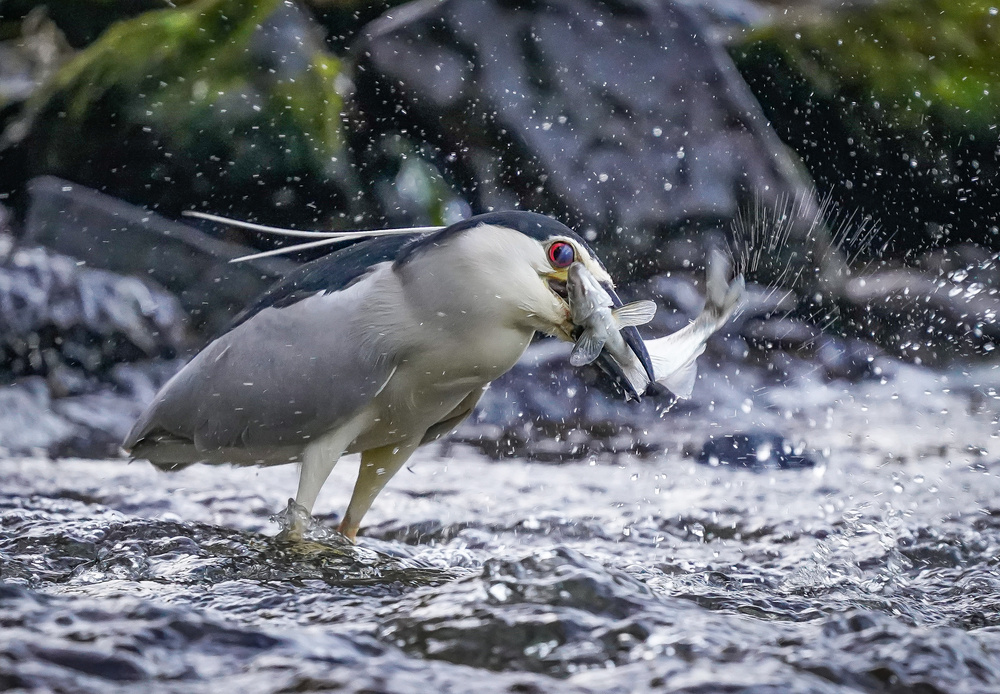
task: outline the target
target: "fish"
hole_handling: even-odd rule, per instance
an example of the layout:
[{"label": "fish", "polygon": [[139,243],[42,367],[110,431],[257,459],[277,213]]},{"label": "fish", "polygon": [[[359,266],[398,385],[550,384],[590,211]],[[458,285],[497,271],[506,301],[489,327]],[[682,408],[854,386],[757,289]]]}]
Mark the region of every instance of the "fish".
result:
[{"label": "fish", "polygon": [[[728,321],[739,306],[745,294],[745,282],[742,273],[729,282],[730,264],[727,257],[720,251],[711,251],[706,271],[706,301],[702,310],[692,323],[676,332],[660,338],[641,340],[641,345],[632,345],[621,332],[650,322],[655,315],[657,306],[654,301],[643,300],[621,305],[582,263],[575,263],[568,269],[567,294],[571,320],[579,329],[569,362],[575,366],[583,366],[601,358],[604,364],[610,357],[637,398],[654,382],[664,387],[680,399],[691,398],[697,375],[697,357],[703,353],[708,339]],[[644,364],[639,352],[647,352],[652,372]]]},{"label": "fish", "polygon": [[691,398],[697,375],[697,358],[704,352],[708,338],[722,328],[739,307],[745,295],[745,279],[741,273],[730,282],[726,280],[730,273],[730,261],[721,251],[714,250],[710,253],[706,271],[706,300],[702,311],[689,325],[667,336],[644,341],[653,366],[655,382],[663,386],[680,399]]},{"label": "fish", "polygon": [[651,381],[649,371],[622,333],[622,329],[647,324],[654,316],[657,308],[655,302],[647,300],[638,301],[622,306],[581,262],[576,262],[569,267],[566,288],[571,321],[580,329],[570,356],[570,363],[575,366],[582,366],[593,362],[603,355],[608,356],[616,363],[633,394],[637,397],[646,392]]}]

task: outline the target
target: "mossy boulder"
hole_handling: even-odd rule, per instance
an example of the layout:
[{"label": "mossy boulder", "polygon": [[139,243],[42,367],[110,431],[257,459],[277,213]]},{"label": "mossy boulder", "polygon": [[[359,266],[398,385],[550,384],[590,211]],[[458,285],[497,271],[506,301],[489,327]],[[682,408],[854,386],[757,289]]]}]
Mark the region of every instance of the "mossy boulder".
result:
[{"label": "mossy boulder", "polygon": [[892,250],[900,255],[934,246],[970,240],[1000,249],[998,230],[1000,207],[996,185],[1000,128],[1000,21],[994,1],[892,0],[827,14],[780,19],[775,25],[753,31],[734,52],[739,66],[782,138],[799,152],[820,188],[849,209],[858,209],[881,221]]},{"label": "mossy boulder", "polygon": [[182,7],[149,12],[114,25],[59,72],[26,108],[27,116],[5,134],[21,154],[20,180],[49,173],[92,186],[172,215],[198,201],[212,209],[247,216],[267,212],[272,220],[275,206],[288,211],[282,223],[315,222],[320,209],[329,216],[359,210],[358,191],[345,155],[341,127],[342,93],[350,83],[341,77],[341,62],[325,49],[321,32],[304,9],[278,0],[197,0]]}]

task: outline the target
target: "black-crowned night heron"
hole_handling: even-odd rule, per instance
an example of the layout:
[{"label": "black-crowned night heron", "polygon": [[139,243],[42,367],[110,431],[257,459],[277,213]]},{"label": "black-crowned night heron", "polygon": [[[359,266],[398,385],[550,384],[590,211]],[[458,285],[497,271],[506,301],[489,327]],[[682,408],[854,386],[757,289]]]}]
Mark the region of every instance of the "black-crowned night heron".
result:
[{"label": "black-crowned night heron", "polygon": [[[574,328],[565,299],[567,267],[580,261],[620,305],[608,273],[581,237],[554,219],[528,212],[500,212],[476,216],[430,234],[389,235],[369,239],[299,267],[239,316],[229,331],[209,344],[162,388],[123,444],[132,455],[169,469],[197,462],[264,466],[301,463],[296,502],[310,512],[324,483],[342,454],[361,453],[360,473],[339,530],[353,539],[373,500],[419,445],[443,436],[469,416],[488,384],[515,365],[537,331],[571,341]],[[653,380],[650,358],[635,328],[626,328],[622,334]],[[614,360],[602,356],[600,363],[627,391],[630,387]]]}]

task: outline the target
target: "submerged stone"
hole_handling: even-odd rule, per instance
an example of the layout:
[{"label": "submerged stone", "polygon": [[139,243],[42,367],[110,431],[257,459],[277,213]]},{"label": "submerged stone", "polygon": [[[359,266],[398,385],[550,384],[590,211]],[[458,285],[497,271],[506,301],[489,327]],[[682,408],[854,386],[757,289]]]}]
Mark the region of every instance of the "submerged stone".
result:
[{"label": "submerged stone", "polygon": [[761,430],[709,437],[697,458],[698,463],[714,466],[726,466],[749,469],[757,472],[772,469],[784,470],[810,468],[817,466],[815,460],[806,453],[801,445],[793,445],[777,432]]}]

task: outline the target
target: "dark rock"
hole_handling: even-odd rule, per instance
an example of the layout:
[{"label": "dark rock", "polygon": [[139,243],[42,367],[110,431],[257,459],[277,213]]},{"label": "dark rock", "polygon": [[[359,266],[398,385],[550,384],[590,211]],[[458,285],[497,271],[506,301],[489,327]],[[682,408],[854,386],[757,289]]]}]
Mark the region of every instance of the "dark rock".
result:
[{"label": "dark rock", "polygon": [[296,265],[285,258],[271,258],[233,264],[229,260],[251,252],[247,247],[214,238],[188,225],[179,223],[89,188],[53,177],[41,177],[30,182],[30,205],[26,221],[25,235],[28,239],[83,261],[88,265],[153,280],[175,294],[191,319],[191,326],[208,336],[220,333],[238,311]]},{"label": "dark rock", "polygon": [[883,350],[873,343],[868,341],[855,339],[842,339],[824,336],[819,342],[815,358],[822,367],[827,378],[831,380],[843,379],[854,383],[863,379],[880,377],[884,374],[881,369]]},{"label": "dark rock", "polygon": [[703,447],[697,459],[699,463],[715,466],[728,466],[749,469],[757,472],[773,469],[798,469],[815,467],[816,462],[805,453],[801,445],[795,446],[790,443],[780,434],[770,431],[744,432],[710,437]]},{"label": "dark rock", "polygon": [[[458,183],[475,211],[516,206],[554,214],[595,240],[600,254],[620,274],[649,274],[673,263],[662,242],[682,228],[716,229],[734,219],[739,205],[758,195],[765,202],[808,194],[808,186],[773,133],[722,48],[708,40],[702,14],[674,3],[623,2],[609,5],[587,0],[566,0],[544,4],[451,0],[391,11],[369,27],[357,47],[355,150],[364,158],[367,145],[392,136],[410,138],[432,146],[438,164]],[[798,228],[776,257],[765,257],[764,264],[782,265],[784,255],[798,250],[800,262],[809,262],[825,231],[811,238]]]},{"label": "dark rock", "polygon": [[952,246],[930,250],[917,260],[917,265],[935,276],[962,282],[977,282],[988,287],[1000,287],[1000,265],[997,253],[977,244],[957,244]]},{"label": "dark rock", "polygon": [[103,457],[116,456],[127,430],[158,389],[182,363],[174,358],[190,345],[183,312],[174,296],[147,282],[84,266],[81,262],[37,248],[14,248],[10,236],[0,236],[0,385],[0,449],[6,455],[33,455]]},{"label": "dark rock", "polygon": [[958,277],[954,272],[950,279],[941,279],[924,272],[907,268],[895,268],[852,279],[844,285],[844,296],[849,304],[843,317],[844,327],[858,334],[872,337],[889,351],[918,364],[946,364],[958,359],[993,353],[1000,338],[1000,326],[995,320],[1000,313],[1000,302],[996,290],[984,291],[984,285],[976,282],[967,282],[967,276]]},{"label": "dark rock", "polygon": [[752,346],[765,350],[780,349],[788,351],[808,351],[814,348],[822,333],[818,327],[806,322],[789,318],[778,318],[769,320],[756,320],[748,322],[740,333]]}]

